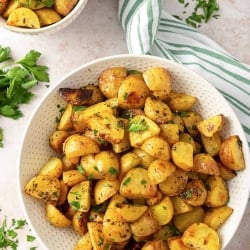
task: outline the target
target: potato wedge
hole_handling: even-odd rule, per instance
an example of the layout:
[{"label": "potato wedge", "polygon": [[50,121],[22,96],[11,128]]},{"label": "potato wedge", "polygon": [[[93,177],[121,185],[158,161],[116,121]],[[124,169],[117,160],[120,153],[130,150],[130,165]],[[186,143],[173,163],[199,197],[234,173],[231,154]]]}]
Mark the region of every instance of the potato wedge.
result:
[{"label": "potato wedge", "polygon": [[166,243],[162,240],[151,240],[149,241],[142,246],[141,250],[168,250]]},{"label": "potato wedge", "polygon": [[83,234],[87,233],[87,227],[88,217],[88,213],[83,212],[79,211],[78,211],[73,215],[72,222],[72,226],[74,230],[75,231],[81,235],[85,235]]},{"label": "potato wedge", "polygon": [[182,119],[184,123],[184,125],[188,133],[193,137],[198,136],[199,134],[199,130],[198,132],[197,126],[202,120],[202,116],[198,113],[194,111],[188,111],[184,113],[183,111],[182,115]]},{"label": "potato wedge", "polygon": [[207,137],[201,134],[201,141],[204,148],[206,152],[207,153],[212,156],[216,156],[218,154],[221,147],[222,140],[220,134],[218,133],[214,133],[211,137]]},{"label": "potato wedge", "polygon": [[237,176],[237,175],[236,171],[233,170],[226,167],[221,164],[218,164],[220,173],[220,177],[221,176],[223,180],[228,181],[232,179]]},{"label": "potato wedge", "polygon": [[67,104],[65,110],[64,110],[57,126],[57,129],[60,130],[66,130],[64,131],[71,130],[73,127],[72,121],[73,105],[69,103],[67,103]]},{"label": "potato wedge", "polygon": [[5,8],[3,13],[0,13],[1,14],[3,14],[3,17],[7,19],[12,11],[22,6],[21,5],[19,2],[20,1],[12,0],[8,0],[10,1],[4,1],[9,3],[8,4],[6,8]]},{"label": "potato wedge", "polygon": [[204,223],[194,223],[187,228],[183,234],[182,239],[184,245],[197,249],[207,250],[211,250],[211,249],[215,250],[219,250],[220,248],[220,241],[218,233],[213,229],[208,226]]},{"label": "potato wedge", "polygon": [[88,212],[90,208],[91,202],[91,185],[92,185],[90,181],[86,180],[79,183],[70,188],[69,192],[67,196],[67,199],[70,206],[71,207],[76,211],[83,212]]},{"label": "potato wedge", "polygon": [[60,183],[60,196],[57,202],[58,205],[63,205],[67,200],[67,196],[69,188],[63,181],[61,178]]},{"label": "potato wedge", "polygon": [[72,170],[64,171],[62,174],[62,179],[66,186],[71,187],[87,179],[88,178],[79,171],[80,170],[73,169]]},{"label": "potato wedge", "polygon": [[61,175],[63,170],[63,166],[62,161],[60,158],[56,157],[50,157],[46,163],[42,166],[38,174],[41,175],[48,175],[53,176],[59,178]]},{"label": "potato wedge", "polygon": [[25,193],[32,196],[33,197],[44,200],[46,202],[57,202],[60,196],[60,182],[58,178],[54,176],[46,175],[38,175],[29,180],[29,181],[25,186]]},{"label": "potato wedge", "polygon": [[179,140],[179,126],[178,124],[174,124],[168,123],[170,124],[164,124],[160,125],[161,131],[160,136],[161,136],[170,144],[168,145],[172,145],[178,142]]},{"label": "potato wedge", "polygon": [[149,154],[139,148],[135,148],[131,151],[134,153],[141,159],[141,161],[140,165],[144,167],[144,168],[148,168],[149,166],[156,158]]},{"label": "potato wedge", "polygon": [[232,170],[239,171],[239,170],[243,170],[245,167],[245,162],[243,153],[242,148],[242,143],[239,137],[240,136],[234,135],[229,137],[223,141],[221,147],[219,151],[219,156],[221,161],[223,165]]},{"label": "potato wedge", "polygon": [[119,211],[120,215],[122,216],[125,221],[130,222],[136,221],[138,219],[145,213],[148,208],[148,207],[144,205],[128,204],[122,204]]},{"label": "potato wedge", "polygon": [[221,114],[216,115],[211,117],[209,117],[197,124],[197,128],[201,134],[205,136],[210,137],[215,133],[220,132],[225,122],[225,119],[223,115]]},{"label": "potato wedge", "polygon": [[169,250],[191,250],[194,249],[187,246],[185,246],[183,242],[181,237],[179,236],[172,236],[174,237],[169,237],[167,240],[169,248]]},{"label": "potato wedge", "polygon": [[46,206],[46,215],[49,221],[53,226],[60,227],[64,228],[72,226],[71,225],[71,220],[70,220],[58,209],[53,205],[49,203],[47,203]]},{"label": "potato wedge", "polygon": [[0,3],[0,15],[2,15],[5,11],[7,7],[8,3],[8,0],[1,0]]},{"label": "potato wedge", "polygon": [[63,151],[63,144],[67,137],[70,136],[70,132],[69,131],[57,130],[50,135],[49,140],[49,145],[58,153],[62,153]]},{"label": "potato wedge", "polygon": [[172,196],[171,199],[173,204],[174,210],[174,215],[180,214],[192,211],[193,207],[185,202],[180,196]]},{"label": "potato wedge", "polygon": [[54,7],[55,9],[60,15],[65,16],[69,14],[77,3],[79,1],[77,0],[54,0]]},{"label": "potato wedge", "polygon": [[35,11],[35,12],[39,19],[40,23],[42,27],[45,26],[55,23],[61,20],[62,18],[54,9],[50,8],[44,8],[36,10]]},{"label": "potato wedge", "polygon": [[168,70],[162,67],[151,67],[143,72],[143,78],[147,85],[150,90],[155,97],[160,99],[161,100],[166,100],[168,96],[171,91],[172,87],[171,75],[170,74]]},{"label": "potato wedge", "polygon": [[90,238],[89,232],[86,233],[78,240],[74,246],[73,250],[83,250],[81,249],[88,250],[92,250],[93,248],[92,249],[92,244]]},{"label": "potato wedge", "polygon": [[8,26],[9,25],[12,26],[25,27],[30,28],[37,29],[41,27],[40,22],[38,17],[34,11],[28,8],[22,7],[21,7],[12,11],[9,16],[6,22]]}]

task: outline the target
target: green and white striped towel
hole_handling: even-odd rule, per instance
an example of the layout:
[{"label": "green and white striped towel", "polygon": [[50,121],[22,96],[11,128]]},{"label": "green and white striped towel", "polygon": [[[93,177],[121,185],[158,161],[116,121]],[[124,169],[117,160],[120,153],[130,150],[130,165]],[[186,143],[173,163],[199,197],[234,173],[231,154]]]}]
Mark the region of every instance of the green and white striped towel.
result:
[{"label": "green and white striped towel", "polygon": [[149,54],[165,58],[182,64],[196,72],[217,88],[231,105],[240,120],[247,137],[248,143],[250,147],[250,65],[245,64],[240,62],[228,53],[212,40],[207,37],[185,23],[175,18],[163,10],[162,11],[161,0],[119,0],[119,19],[126,35],[126,39],[129,53],[138,54]]}]

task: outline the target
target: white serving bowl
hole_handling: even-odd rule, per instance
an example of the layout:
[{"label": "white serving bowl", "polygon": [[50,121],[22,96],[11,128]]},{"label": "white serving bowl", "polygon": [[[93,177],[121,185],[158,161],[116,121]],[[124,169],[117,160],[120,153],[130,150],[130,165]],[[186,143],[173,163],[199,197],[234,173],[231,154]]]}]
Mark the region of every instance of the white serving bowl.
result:
[{"label": "white serving bowl", "polygon": [[222,133],[223,137],[234,134],[238,134],[243,144],[243,148],[246,165],[246,169],[237,173],[237,177],[229,182],[230,200],[228,205],[234,209],[233,213],[219,231],[222,242],[222,248],[225,248],[233,237],[240,223],[245,210],[249,195],[250,185],[250,161],[247,141],[241,126],[235,114],[232,110],[228,103],[223,97],[215,88],[202,78],[192,71],[176,63],[156,57],[150,56],[126,55],[119,55],[96,60],[86,64],[76,69],[72,72],[68,74],[60,81],[50,89],[49,93],[43,98],[40,104],[34,112],[25,132],[19,155],[19,164],[18,168],[19,174],[18,185],[22,206],[27,220],[43,247],[50,249],[68,249],[72,249],[79,236],[70,229],[59,229],[54,227],[49,224],[45,216],[45,204],[29,196],[24,193],[24,186],[31,178],[37,174],[40,168],[47,159],[55,154],[49,146],[48,141],[49,136],[56,127],[56,118],[58,115],[58,105],[66,105],[58,93],[59,88],[68,87],[72,88],[82,86],[89,83],[96,83],[99,75],[105,69],[115,66],[123,66],[130,69],[144,70],[153,66],[162,66],[168,68],[173,80],[173,88],[178,91],[186,92],[197,97],[199,101],[195,106],[196,111],[200,112],[204,118],[205,117],[223,113],[227,121]]},{"label": "white serving bowl", "polygon": [[18,27],[12,26],[6,24],[6,20],[2,17],[0,15],[0,27],[2,27],[8,30],[19,33],[32,35],[45,34],[51,34],[61,30],[69,25],[78,17],[85,7],[88,1],[89,0],[79,0],[70,13],[59,21],[53,24],[39,28],[40,29],[34,29],[22,27]]}]

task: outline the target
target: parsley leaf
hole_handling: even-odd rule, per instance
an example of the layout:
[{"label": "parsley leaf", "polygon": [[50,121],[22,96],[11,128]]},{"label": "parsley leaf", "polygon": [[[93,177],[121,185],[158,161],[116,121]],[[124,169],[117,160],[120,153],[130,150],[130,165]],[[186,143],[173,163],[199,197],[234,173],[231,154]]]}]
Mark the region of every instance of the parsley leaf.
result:
[{"label": "parsley leaf", "polygon": [[128,127],[128,131],[131,132],[136,132],[143,131],[147,130],[149,126],[148,125],[144,119],[139,119],[141,120],[131,120]]}]

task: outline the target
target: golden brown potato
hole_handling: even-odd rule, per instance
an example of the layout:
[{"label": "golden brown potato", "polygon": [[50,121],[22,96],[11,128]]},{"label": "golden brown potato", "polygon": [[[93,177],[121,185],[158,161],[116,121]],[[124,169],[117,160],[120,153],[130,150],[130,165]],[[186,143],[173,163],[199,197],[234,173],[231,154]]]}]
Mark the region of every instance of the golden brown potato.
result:
[{"label": "golden brown potato", "polygon": [[166,180],[166,178],[172,174],[176,169],[176,167],[172,162],[159,159],[156,159],[149,165],[148,170],[148,175],[149,179],[152,184],[158,184]]},{"label": "golden brown potato", "polygon": [[161,136],[170,144],[168,145],[172,145],[178,142],[179,140],[179,128],[178,124],[174,124],[168,123],[169,124],[164,124],[160,125],[161,131],[160,136]]},{"label": "golden brown potato", "polygon": [[160,132],[160,127],[154,122],[150,119],[143,115],[136,115],[130,120],[128,129],[129,133],[129,138],[131,146],[136,148],[141,146],[145,140],[149,139],[151,137],[158,135]]},{"label": "golden brown potato", "polygon": [[49,140],[49,145],[58,153],[62,153],[63,151],[63,144],[66,139],[70,134],[70,132],[68,131],[58,130],[56,130],[50,135]]},{"label": "golden brown potato", "polygon": [[172,112],[168,105],[162,101],[152,96],[150,96],[146,98],[146,99],[144,107],[144,111],[147,117],[159,124],[164,124],[168,122],[172,119]]},{"label": "golden brown potato", "polygon": [[8,24],[6,25],[14,26],[30,28],[37,29],[41,27],[40,22],[38,17],[34,11],[28,8],[22,7],[21,7],[12,11],[9,16],[6,22]]},{"label": "golden brown potato", "polygon": [[200,133],[205,136],[210,137],[215,133],[220,132],[225,122],[225,119],[223,115],[221,114],[219,114],[214,116],[209,117],[202,121],[198,124],[197,123],[197,127]]},{"label": "golden brown potato", "polygon": [[60,205],[64,204],[67,200],[67,196],[69,188],[63,181],[64,180],[60,180],[60,196],[57,202],[58,205]]},{"label": "golden brown potato", "polygon": [[53,176],[59,178],[61,176],[63,169],[62,160],[60,158],[56,157],[50,157],[46,163],[42,166],[38,174],[41,175],[48,175]]},{"label": "golden brown potato", "polygon": [[245,162],[242,147],[242,143],[239,137],[240,136],[234,135],[232,136],[230,136],[223,141],[221,147],[219,151],[219,156],[221,161],[224,166],[230,169],[235,170],[237,171],[242,170],[245,168]]},{"label": "golden brown potato", "polygon": [[215,160],[212,156],[206,153],[198,153],[200,154],[196,154],[194,157],[193,171],[197,171],[196,172],[205,174],[210,175],[219,175],[220,173],[219,168],[216,161]]},{"label": "golden brown potato", "polygon": [[120,189],[120,194],[129,199],[141,199],[139,198],[145,199],[150,198],[155,196],[157,191],[157,185],[155,184],[151,184],[149,179],[148,176],[147,170],[142,168],[133,168],[127,172],[121,182]]},{"label": "golden brown potato", "polygon": [[180,168],[186,171],[189,171],[193,169],[193,145],[189,143],[180,141],[171,146],[171,156],[174,163]]},{"label": "golden brown potato", "polygon": [[196,150],[196,144],[194,138],[188,133],[182,132],[184,133],[180,133],[179,136],[179,141],[181,142],[185,142],[190,143],[193,147],[193,154]]},{"label": "golden brown potato", "polygon": [[87,226],[88,218],[88,214],[80,211],[77,211],[74,215],[72,219],[72,226],[74,230],[75,231],[81,235],[85,235],[83,234],[87,233]]},{"label": "golden brown potato", "polygon": [[122,109],[141,108],[144,106],[146,98],[148,97],[150,93],[148,88],[143,79],[139,77],[136,75],[128,75],[123,81],[120,87],[119,86],[118,97],[118,104]]},{"label": "golden brown potato", "polygon": [[220,176],[209,176],[206,181],[206,186],[208,187],[207,196],[205,203],[208,207],[216,207],[223,206],[228,202],[229,198],[229,192],[227,184]]},{"label": "golden brown potato", "polygon": [[210,208],[205,212],[204,221],[207,225],[215,230],[218,230],[220,226],[224,224],[226,220],[230,217],[233,212],[233,210],[231,207],[225,206],[221,206],[223,207]]},{"label": "golden brown potato", "polygon": [[153,240],[149,241],[142,246],[141,250],[168,250],[168,249],[165,242],[162,240]]},{"label": "golden brown potato", "polygon": [[65,16],[69,14],[77,3],[79,1],[77,0],[55,0],[54,3],[54,7],[55,9],[60,15]]},{"label": "golden brown potato", "polygon": [[149,154],[139,148],[135,148],[131,151],[134,153],[141,159],[141,161],[140,166],[141,164],[144,168],[148,168],[149,166],[156,158]]},{"label": "golden brown potato", "polygon": [[182,170],[178,168],[176,168],[175,172],[168,177],[167,177],[165,181],[159,184],[159,187],[163,194],[170,196],[174,196],[180,194],[184,189],[188,181],[188,176],[187,172]]},{"label": "golden brown potato", "polygon": [[167,141],[166,141],[162,138],[159,136],[154,136],[149,138],[144,141],[141,147],[142,150],[156,158],[167,161],[169,161],[171,157],[170,152],[170,147]]},{"label": "golden brown potato", "polygon": [[146,199],[146,203],[148,206],[152,206],[157,204],[162,200],[163,194],[161,191],[157,190],[157,192],[155,196],[151,198]]},{"label": "golden brown potato", "polygon": [[62,18],[54,9],[50,8],[44,8],[36,10],[35,11],[35,12],[39,19],[40,23],[42,27],[45,26],[55,23],[61,20]]},{"label": "golden brown potato", "polygon": [[191,250],[194,249],[187,246],[185,246],[182,240],[181,236],[172,236],[174,237],[170,237],[167,239],[168,245],[170,250]]},{"label": "golden brown potato", "polygon": [[236,171],[230,169],[226,167],[221,164],[218,163],[220,173],[220,177],[221,176],[223,180],[228,181],[232,179],[237,176],[237,175]]},{"label": "golden brown potato", "polygon": [[62,179],[66,186],[71,187],[87,179],[88,178],[79,171],[80,170],[73,169],[72,170],[64,171],[62,175]]},{"label": "golden brown potato", "polygon": [[159,225],[164,225],[170,222],[173,217],[174,213],[174,207],[171,199],[169,196],[165,196],[158,204],[151,206],[150,207],[155,218]]},{"label": "golden brown potato", "polygon": [[4,0],[6,4],[7,1],[8,3],[8,4],[3,13],[0,13],[0,15],[3,14],[3,17],[7,19],[12,11],[22,6],[20,5],[19,1],[13,0],[6,1]]},{"label": "golden brown potato", "polygon": [[207,250],[211,250],[211,249],[215,250],[219,250],[220,248],[220,241],[218,233],[213,229],[208,226],[204,223],[194,223],[187,228],[183,234],[182,239],[184,245],[197,249]]},{"label": "golden brown potato", "polygon": [[34,197],[38,199],[44,200],[46,202],[57,202],[60,196],[60,182],[58,178],[54,176],[48,175],[38,175],[34,177],[26,184],[25,189],[25,193]]},{"label": "golden brown potato", "polygon": [[145,237],[151,235],[159,230],[160,227],[159,226],[156,219],[155,218],[151,209],[150,208],[136,221],[131,223],[130,225],[131,231],[134,236],[141,237]]},{"label": "golden brown potato", "polygon": [[46,215],[50,223],[51,224],[57,227],[63,227],[61,228],[69,227],[71,224],[71,220],[70,220],[58,209],[53,205],[50,203],[46,203]]},{"label": "golden brown potato", "polygon": [[207,137],[203,135],[201,135],[201,138],[202,144],[205,150],[208,154],[212,156],[216,156],[219,152],[221,145],[222,141],[221,137],[219,133],[214,133],[211,137]]},{"label": "golden brown potato", "polygon": [[108,180],[104,179],[102,180],[98,180],[95,185],[94,190],[94,195],[95,201],[97,205],[102,203],[104,202],[114,195],[119,191],[119,188],[120,184],[118,180]]},{"label": "golden brown potato", "polygon": [[67,200],[69,204],[75,211],[84,212],[88,212],[90,208],[91,202],[91,188],[92,184],[89,180],[85,180],[77,184],[70,188],[69,192],[67,196]]},{"label": "golden brown potato", "polygon": [[119,212],[119,208],[122,204],[126,203],[126,199],[121,195],[117,194],[111,198],[104,216],[103,227],[103,234],[104,236],[108,241],[121,243],[127,241],[131,236],[131,231],[129,225],[123,218],[120,214]]},{"label": "golden brown potato", "polygon": [[194,208],[190,211],[185,213],[179,214],[174,216],[173,221],[174,224],[179,231],[183,233],[188,227],[194,223],[198,223],[203,222],[205,213],[203,208],[198,206],[199,207],[192,207]]},{"label": "golden brown potato", "polygon": [[58,131],[59,130],[63,130],[68,131],[66,130],[71,130],[73,126],[72,122],[72,118],[73,108],[72,104],[68,103],[67,103],[66,107],[63,113],[62,114],[62,115],[57,126]]},{"label": "golden brown potato", "polygon": [[106,98],[113,98],[118,96],[118,91],[123,81],[127,76],[127,69],[123,67],[113,67],[103,71],[100,75],[98,81],[98,85],[101,91]]},{"label": "golden brown potato", "polygon": [[199,135],[199,130],[198,132],[197,126],[202,120],[202,116],[198,113],[194,111],[188,111],[182,114],[182,119],[184,123],[186,129],[189,134],[194,137]]},{"label": "golden brown potato", "polygon": [[152,93],[155,97],[160,99],[161,100],[166,100],[168,96],[171,91],[172,87],[172,83],[170,73],[165,68],[161,67],[151,67],[143,72],[143,77],[148,87]]},{"label": "golden brown potato", "polygon": [[40,1],[34,0],[18,0],[19,3],[23,6],[34,10],[37,9],[43,8],[45,6],[44,4],[45,0]]},{"label": "golden brown potato", "polygon": [[83,250],[81,249],[88,250],[92,250],[92,244],[90,238],[89,232],[86,233],[78,240],[74,246],[73,250]]},{"label": "golden brown potato", "polygon": [[174,208],[174,213],[175,215],[185,213],[191,211],[192,211],[193,207],[185,202],[180,196],[172,196],[171,198]]},{"label": "golden brown potato", "polygon": [[1,0],[0,3],[0,15],[2,15],[7,7],[8,3],[8,0]]},{"label": "golden brown potato", "polygon": [[119,211],[120,215],[122,216],[125,221],[130,222],[136,221],[138,219],[145,213],[148,208],[148,207],[144,205],[126,204],[122,204]]},{"label": "golden brown potato", "polygon": [[206,188],[204,184],[201,180],[197,179],[199,180],[193,180],[189,181],[183,191],[179,194],[182,199],[188,204],[192,206],[199,206],[203,205],[205,201],[207,196],[207,192]]},{"label": "golden brown potato", "polygon": [[177,112],[186,111],[190,110],[195,103],[196,103],[197,99],[196,97],[184,93],[180,93],[172,91],[169,95],[167,101],[167,102],[170,107],[172,111]]},{"label": "golden brown potato", "polygon": [[63,145],[63,151],[67,158],[71,158],[85,155],[92,154],[100,152],[100,150],[98,144],[93,140],[85,136],[77,134],[73,134],[66,139]]},{"label": "golden brown potato", "polygon": [[183,133],[185,129],[184,124],[181,113],[180,114],[176,112],[173,112],[172,120],[168,123],[175,124],[177,124],[179,129],[179,132],[182,133]]}]

